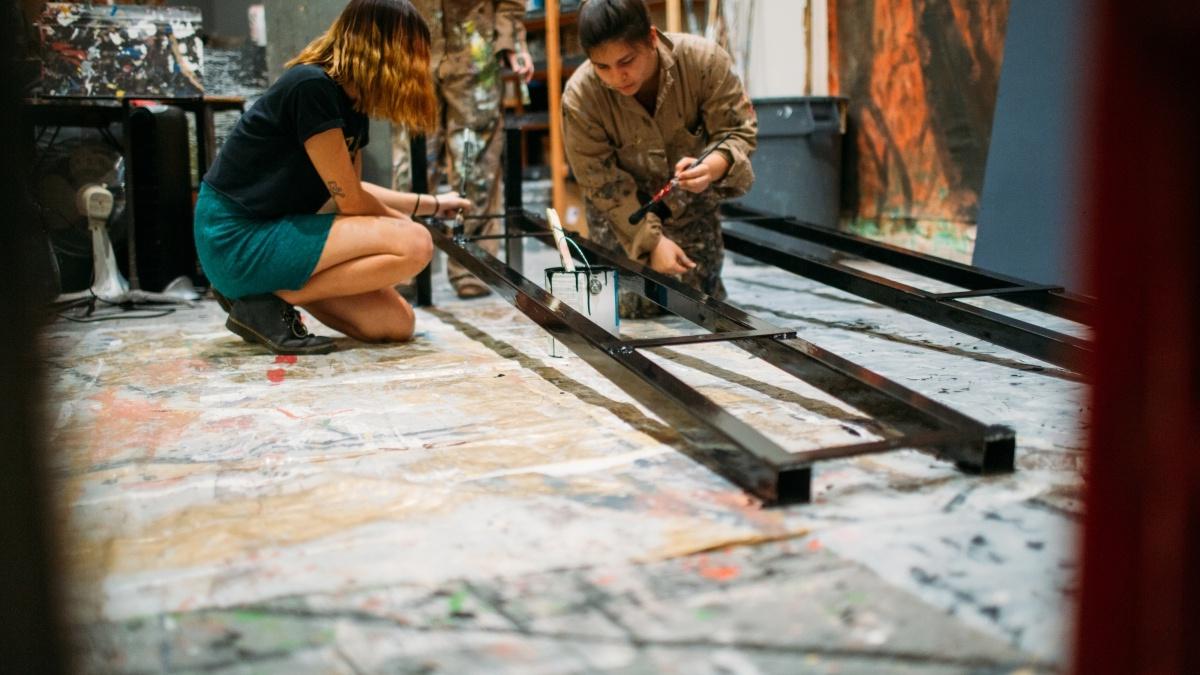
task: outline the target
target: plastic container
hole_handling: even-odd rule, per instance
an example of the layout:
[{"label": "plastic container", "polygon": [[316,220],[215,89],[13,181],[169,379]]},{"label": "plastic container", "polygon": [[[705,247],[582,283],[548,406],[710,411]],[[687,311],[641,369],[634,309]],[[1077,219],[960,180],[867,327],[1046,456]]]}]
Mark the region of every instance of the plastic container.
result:
[{"label": "plastic container", "polygon": [[747,207],[794,218],[817,225],[835,227],[839,218],[842,156],[842,140],[845,130],[845,113],[847,100],[843,97],[796,97],[792,98],[763,98],[751,100],[759,117],[758,147],[751,160],[757,178],[750,192],[737,201]]}]

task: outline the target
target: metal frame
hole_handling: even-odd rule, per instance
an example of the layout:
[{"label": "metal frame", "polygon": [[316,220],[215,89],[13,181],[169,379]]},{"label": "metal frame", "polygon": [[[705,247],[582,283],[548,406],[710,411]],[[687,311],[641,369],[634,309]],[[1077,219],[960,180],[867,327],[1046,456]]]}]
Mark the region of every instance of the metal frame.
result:
[{"label": "metal frame", "polygon": [[[1034,283],[858,237],[791,218],[768,214],[734,204],[722,205],[725,245],[727,249],[970,335],[1077,372],[1094,351],[1091,342],[962,302],[961,298],[990,296],[1081,323],[1091,316],[1095,300],[1065,291],[1062,287]],[[802,248],[805,242],[879,262],[969,290],[947,293],[933,293],[787,247],[786,238]],[[762,228],[785,238],[785,242],[755,234],[737,223]]]},{"label": "metal frame", "polygon": [[[1011,428],[985,425],[796,336],[794,331],[770,324],[731,305],[716,300],[592,242],[575,239],[592,263],[620,269],[623,289],[633,291],[712,332],[702,335],[624,340],[613,336],[521,274],[521,251],[524,238],[535,237],[549,244],[551,236],[544,220],[522,209],[518,126],[506,128],[505,236],[507,265],[478,245],[477,240],[455,235],[438,222],[426,223],[435,244],[635,399],[659,415],[690,443],[682,451],[767,503],[808,501],[811,497],[811,467],[814,462],[918,447],[952,460],[966,470],[990,473],[1014,469],[1015,436]],[[665,346],[705,343],[725,340],[872,416],[883,429],[884,440],[789,453],[642,354],[642,350]]]},{"label": "metal frame", "polygon": [[[1015,435],[1007,427],[987,426],[794,336],[794,331],[778,328],[583,240],[577,240],[593,263],[618,267],[624,288],[632,286],[660,305],[715,332],[705,335],[627,341],[613,336],[466,237],[455,237],[439,221],[426,224],[436,245],[632,397],[661,417],[691,444],[682,451],[767,503],[805,502],[811,498],[811,466],[816,461],[878,453],[903,448],[923,448],[957,462],[966,470],[989,473],[1014,469]],[[864,411],[886,425],[891,436],[879,441],[790,453],[642,354],[640,350],[667,345],[682,345],[726,340]],[[543,222],[527,212],[505,218],[509,226],[548,241],[550,235]]]},{"label": "metal frame", "polygon": [[[1015,434],[1007,427],[986,425],[795,336],[795,332],[768,323],[584,239],[575,239],[591,262],[620,269],[623,290],[632,290],[712,333],[701,335],[628,340],[613,336],[521,274],[521,249],[524,238],[535,237],[549,244],[551,237],[545,221],[521,208],[519,153],[514,152],[520,132],[511,126],[506,129],[507,163],[505,233],[507,264],[441,222],[432,219],[425,224],[437,246],[637,401],[651,409],[689,442],[679,450],[769,504],[810,501],[813,462],[911,448],[924,449],[956,462],[963,470],[990,473],[1014,470]],[[671,345],[694,344],[725,340],[872,416],[880,424],[883,440],[790,453],[649,359],[641,350]]]}]

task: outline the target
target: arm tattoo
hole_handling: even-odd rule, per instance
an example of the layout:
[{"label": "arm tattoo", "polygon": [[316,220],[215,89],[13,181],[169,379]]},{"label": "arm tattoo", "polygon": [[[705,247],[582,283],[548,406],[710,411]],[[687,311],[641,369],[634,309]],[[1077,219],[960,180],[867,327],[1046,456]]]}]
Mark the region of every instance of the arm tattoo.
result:
[{"label": "arm tattoo", "polygon": [[344,190],[340,187],[336,181],[328,181],[328,188],[331,195],[335,197],[346,197]]}]

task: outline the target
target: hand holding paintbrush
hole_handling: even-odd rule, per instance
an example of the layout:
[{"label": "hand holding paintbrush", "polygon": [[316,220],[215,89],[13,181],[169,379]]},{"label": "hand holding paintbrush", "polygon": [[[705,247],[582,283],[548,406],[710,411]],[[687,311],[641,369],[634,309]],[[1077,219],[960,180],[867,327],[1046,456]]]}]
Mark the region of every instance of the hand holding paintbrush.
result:
[{"label": "hand holding paintbrush", "polygon": [[676,175],[645,204],[643,205],[629,217],[629,224],[635,225],[641,222],[653,206],[658,203],[675,187],[681,185],[681,181],[699,181],[698,189],[693,189],[688,185],[684,185],[684,189],[696,192],[703,191],[711,182],[707,176],[693,176],[689,173],[700,167],[704,160],[722,145],[732,134],[725,134],[718,142],[704,152],[695,160],[685,165],[686,159],[680,161],[676,167]]}]

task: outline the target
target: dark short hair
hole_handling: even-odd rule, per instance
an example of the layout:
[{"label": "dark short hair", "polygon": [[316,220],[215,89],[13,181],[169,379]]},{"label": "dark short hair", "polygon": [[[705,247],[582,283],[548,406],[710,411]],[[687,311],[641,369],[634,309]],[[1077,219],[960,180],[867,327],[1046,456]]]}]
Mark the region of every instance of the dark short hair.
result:
[{"label": "dark short hair", "polygon": [[579,11],[578,20],[579,41],[585,53],[600,45],[614,40],[632,43],[645,42],[650,39],[652,24],[648,10],[643,0],[587,0]]}]

